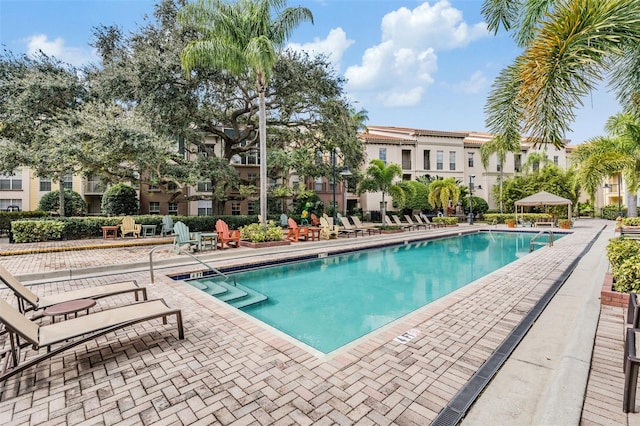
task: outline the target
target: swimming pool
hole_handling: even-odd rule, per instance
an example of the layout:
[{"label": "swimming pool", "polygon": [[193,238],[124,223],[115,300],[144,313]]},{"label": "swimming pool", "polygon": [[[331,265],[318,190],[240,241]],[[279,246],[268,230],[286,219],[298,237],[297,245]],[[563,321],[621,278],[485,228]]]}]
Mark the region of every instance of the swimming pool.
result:
[{"label": "swimming pool", "polygon": [[[530,241],[536,234],[515,232],[484,232],[365,251],[232,274],[233,278],[241,285],[268,296],[267,301],[243,308],[243,311],[324,353],[330,352],[423,306],[458,289],[483,276],[529,253]],[[220,278],[201,278],[189,283],[206,291],[208,283],[220,282]]]}]

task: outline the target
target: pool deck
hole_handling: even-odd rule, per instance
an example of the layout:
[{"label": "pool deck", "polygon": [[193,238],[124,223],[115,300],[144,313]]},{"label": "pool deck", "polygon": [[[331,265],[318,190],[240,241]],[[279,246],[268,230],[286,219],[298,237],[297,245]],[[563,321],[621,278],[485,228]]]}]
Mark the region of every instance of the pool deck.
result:
[{"label": "pool deck", "polygon": [[[565,277],[567,269],[576,267],[470,410],[464,412],[463,424],[640,424],[640,414],[622,414],[624,308],[600,307],[599,298],[604,272],[609,268],[603,251],[608,239],[614,237],[614,222],[580,218],[571,235],[518,260],[330,354],[323,355],[186,284],[170,279],[166,275],[203,269],[189,257],[164,249],[154,249],[155,284],[150,283],[148,246],[124,246],[85,250],[68,249],[89,243],[72,241],[16,245],[0,239],[0,264],[26,282],[34,283],[32,291],[42,294],[133,279],[148,287],[150,298],[163,298],[171,307],[182,308],[186,339],[178,341],[175,326],[156,320],[126,328],[78,346],[0,384],[0,424],[221,424],[277,424],[402,425],[449,424],[439,413],[460,410],[453,402],[460,400],[460,392],[518,326],[550,288]],[[453,228],[302,243],[265,249],[238,248],[197,254],[200,259],[218,268],[395,242],[470,230],[468,224]],[[99,300],[96,310],[133,302],[129,294]],[[7,252],[44,247],[68,250],[7,256]],[[393,339],[409,330],[414,337],[402,343]],[[12,302],[16,301],[7,289],[0,286],[0,296]],[[122,244],[121,240],[94,240],[92,244]],[[473,229],[493,228],[474,224]]]}]

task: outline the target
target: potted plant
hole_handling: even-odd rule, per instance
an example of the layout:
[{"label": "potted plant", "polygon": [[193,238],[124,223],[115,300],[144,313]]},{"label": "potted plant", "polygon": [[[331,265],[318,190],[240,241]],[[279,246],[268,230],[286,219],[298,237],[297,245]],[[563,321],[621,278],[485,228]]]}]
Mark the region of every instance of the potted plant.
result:
[{"label": "potted plant", "polygon": [[506,218],[505,222],[509,228],[514,228],[516,224],[516,220],[511,218],[507,219]]},{"label": "potted plant", "polygon": [[571,220],[567,219],[560,219],[558,222],[560,228],[563,229],[570,229],[572,224]]}]

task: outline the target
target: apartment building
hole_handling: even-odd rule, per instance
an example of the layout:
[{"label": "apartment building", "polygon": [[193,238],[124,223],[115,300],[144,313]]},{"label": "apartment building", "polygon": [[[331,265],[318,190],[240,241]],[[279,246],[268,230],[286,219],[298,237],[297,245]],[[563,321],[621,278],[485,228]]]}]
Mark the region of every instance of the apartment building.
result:
[{"label": "apartment building", "polygon": [[[466,185],[473,181],[474,187],[473,194],[486,200],[489,204],[490,209],[498,209],[492,189],[500,178],[500,165],[495,155],[491,156],[489,163],[485,169],[480,159],[480,147],[492,138],[492,134],[480,132],[457,131],[453,132],[386,126],[368,126],[366,132],[361,135],[365,143],[366,163],[374,159],[380,159],[388,164],[393,163],[402,166],[402,180],[415,180],[418,176],[428,175],[432,177],[453,178]],[[567,148],[558,149],[551,145],[535,148],[523,137],[520,153],[509,153],[503,167],[503,177],[508,178],[521,171],[522,167],[526,162],[527,156],[533,153],[544,153],[551,162],[562,168],[567,168]],[[381,194],[367,192],[358,198],[358,203],[364,212],[380,210]],[[355,194],[347,194],[348,199],[356,198]]]}]

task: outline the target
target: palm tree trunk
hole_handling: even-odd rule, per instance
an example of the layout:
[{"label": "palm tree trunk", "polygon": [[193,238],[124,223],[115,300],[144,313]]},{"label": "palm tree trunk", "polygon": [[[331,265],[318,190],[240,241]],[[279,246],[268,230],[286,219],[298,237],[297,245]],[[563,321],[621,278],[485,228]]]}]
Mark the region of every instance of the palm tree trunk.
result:
[{"label": "palm tree trunk", "polygon": [[386,207],[385,196],[384,198],[385,193],[383,191],[382,195],[381,210],[381,222],[383,226],[386,224]]},{"label": "palm tree trunk", "polygon": [[500,181],[499,185],[500,197],[499,210],[500,208],[500,214],[503,214],[503,171],[504,165],[502,161],[500,163]]},{"label": "palm tree trunk", "polygon": [[628,202],[626,208],[627,206],[627,217],[637,217],[638,215],[637,202],[637,194],[635,193],[628,192],[627,194],[627,198]]},{"label": "palm tree trunk", "polygon": [[263,86],[260,81],[258,84],[259,92],[259,143],[260,165],[260,188],[259,192],[260,202],[260,220],[261,224],[266,225],[267,221],[267,158],[266,135],[266,109],[264,84]]}]

